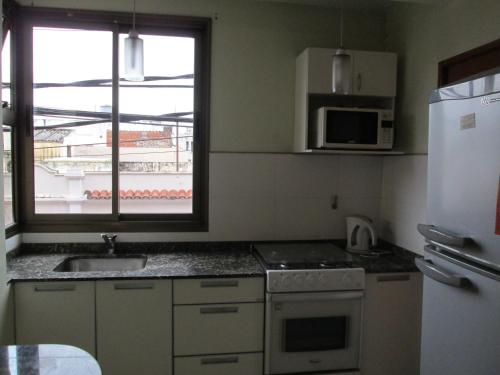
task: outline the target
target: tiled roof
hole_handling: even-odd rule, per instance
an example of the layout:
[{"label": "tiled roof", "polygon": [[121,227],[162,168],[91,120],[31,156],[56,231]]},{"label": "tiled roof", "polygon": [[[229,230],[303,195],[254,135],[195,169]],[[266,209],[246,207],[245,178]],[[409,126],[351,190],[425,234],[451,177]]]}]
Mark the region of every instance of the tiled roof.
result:
[{"label": "tiled roof", "polygon": [[[186,190],[182,189],[178,190],[172,189],[169,190],[165,189],[160,190],[156,189],[151,190],[147,189],[143,190],[134,190],[131,189],[127,190],[120,190],[120,199],[128,199],[132,200],[141,199],[165,199],[169,200],[182,199],[192,199],[192,189]],[[110,190],[92,190],[94,191],[86,190],[85,194],[89,200],[103,200],[111,199],[112,193]]]},{"label": "tiled roof", "polygon": [[34,132],[34,138],[35,142],[51,142],[62,143],[65,137],[69,135],[73,131],[66,129],[36,129]]}]

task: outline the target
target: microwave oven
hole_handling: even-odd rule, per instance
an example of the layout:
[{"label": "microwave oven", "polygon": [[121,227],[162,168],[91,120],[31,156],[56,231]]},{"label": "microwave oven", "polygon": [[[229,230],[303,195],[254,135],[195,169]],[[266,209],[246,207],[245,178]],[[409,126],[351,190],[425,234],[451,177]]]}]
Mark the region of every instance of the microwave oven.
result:
[{"label": "microwave oven", "polygon": [[394,135],[393,110],[359,108],[339,107],[322,107],[316,110],[316,118],[313,137],[314,148],[327,149],[344,149],[389,150],[393,148]]}]

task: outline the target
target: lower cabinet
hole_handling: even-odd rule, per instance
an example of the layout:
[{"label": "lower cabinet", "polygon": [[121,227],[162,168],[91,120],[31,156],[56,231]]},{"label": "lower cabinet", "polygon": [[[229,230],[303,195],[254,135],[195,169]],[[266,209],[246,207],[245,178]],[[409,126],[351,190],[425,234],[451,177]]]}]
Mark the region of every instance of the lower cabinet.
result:
[{"label": "lower cabinet", "polygon": [[[263,375],[264,287],[264,278],[218,279],[207,279],[171,280],[130,280],[35,282],[15,282],[14,287],[15,294],[16,340],[18,344],[54,343],[71,345],[84,349],[97,358],[104,375],[185,375]],[[178,300],[187,304],[173,304],[173,293],[176,289]]]},{"label": "lower cabinet", "polygon": [[389,274],[367,274],[366,281],[362,346],[361,371],[362,375],[419,375],[421,313],[422,291],[422,277],[421,273],[415,273]]},{"label": "lower cabinet", "polygon": [[261,353],[250,353],[248,354],[211,355],[209,356],[180,357],[175,358],[174,370],[176,375],[260,375],[263,371],[263,357]]},{"label": "lower cabinet", "polygon": [[174,280],[174,375],[263,375],[264,287],[264,278],[258,278],[234,278]]},{"label": "lower cabinet", "polygon": [[45,282],[35,283],[27,282],[15,283],[14,289],[15,295],[15,310],[16,344],[33,344],[48,343],[72,345],[83,349],[95,356],[95,305],[94,301],[95,293],[95,282]]},{"label": "lower cabinet", "polygon": [[100,281],[96,283],[96,306],[97,358],[105,375],[171,375],[172,363],[172,283],[169,279],[136,281]]}]

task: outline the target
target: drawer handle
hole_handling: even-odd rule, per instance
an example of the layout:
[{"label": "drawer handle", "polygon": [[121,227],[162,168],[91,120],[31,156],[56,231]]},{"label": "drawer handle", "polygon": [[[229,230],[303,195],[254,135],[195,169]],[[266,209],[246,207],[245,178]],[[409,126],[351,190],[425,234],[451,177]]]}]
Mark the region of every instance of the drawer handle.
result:
[{"label": "drawer handle", "polygon": [[150,283],[140,284],[131,283],[129,284],[114,284],[114,289],[117,290],[147,290],[154,289],[154,284]]},{"label": "drawer handle", "polygon": [[200,313],[203,314],[219,314],[234,313],[238,313],[239,309],[238,307],[203,307],[201,308],[200,309]]},{"label": "drawer handle", "polygon": [[34,287],[34,291],[37,292],[47,292],[66,291],[75,291],[77,286],[73,285],[39,285]]},{"label": "drawer handle", "polygon": [[212,281],[201,281],[200,283],[200,287],[203,288],[207,288],[228,287],[238,287],[239,283],[238,280],[216,280]]},{"label": "drawer handle", "polygon": [[406,281],[410,280],[410,275],[406,274],[396,274],[394,275],[385,275],[377,276],[377,281],[379,282],[383,282],[402,281]]},{"label": "drawer handle", "polygon": [[201,360],[201,364],[204,365],[220,364],[237,363],[239,362],[239,357],[235,356],[234,357],[230,357],[210,358],[202,358]]}]

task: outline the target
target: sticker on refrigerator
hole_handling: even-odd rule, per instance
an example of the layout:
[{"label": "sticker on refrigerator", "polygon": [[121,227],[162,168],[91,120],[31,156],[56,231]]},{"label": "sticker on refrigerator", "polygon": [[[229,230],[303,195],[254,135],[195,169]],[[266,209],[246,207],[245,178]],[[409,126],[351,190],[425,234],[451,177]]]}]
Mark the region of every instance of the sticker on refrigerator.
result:
[{"label": "sticker on refrigerator", "polygon": [[460,117],[460,129],[462,130],[474,128],[476,127],[476,118],[475,113],[471,113]]},{"label": "sticker on refrigerator", "polygon": [[500,176],[499,179],[499,183],[497,197],[496,219],[496,228],[495,233],[498,235],[500,235]]}]

